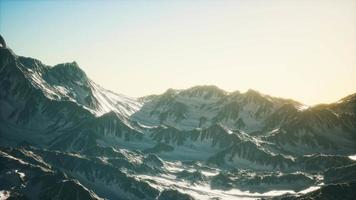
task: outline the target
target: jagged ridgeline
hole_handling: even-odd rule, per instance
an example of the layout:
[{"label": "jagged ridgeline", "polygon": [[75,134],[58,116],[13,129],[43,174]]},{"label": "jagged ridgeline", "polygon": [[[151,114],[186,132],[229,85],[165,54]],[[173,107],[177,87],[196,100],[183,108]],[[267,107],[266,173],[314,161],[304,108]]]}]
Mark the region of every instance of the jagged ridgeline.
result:
[{"label": "jagged ridgeline", "polygon": [[183,90],[168,89],[164,94],[133,98],[107,90],[91,80],[76,62],[72,62],[49,66],[36,59],[16,55],[0,37],[0,199],[12,198],[17,199],[229,199],[251,198],[300,199],[306,198],[321,199],[338,199],[337,193],[341,199],[355,199],[356,172],[355,168],[356,142],[356,94],[345,97],[334,103],[310,107],[293,100],[274,97],[251,90],[244,92],[227,92],[215,86],[197,86]]}]

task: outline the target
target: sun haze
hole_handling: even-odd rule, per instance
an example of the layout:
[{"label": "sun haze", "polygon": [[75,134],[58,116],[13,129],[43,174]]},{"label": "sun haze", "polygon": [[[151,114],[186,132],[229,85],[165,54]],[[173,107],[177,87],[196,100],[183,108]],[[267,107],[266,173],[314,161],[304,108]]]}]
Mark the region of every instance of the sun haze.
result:
[{"label": "sun haze", "polygon": [[95,81],[108,89],[131,96],[141,96],[163,92],[169,88],[186,88],[196,85],[215,85],[228,91],[254,89],[270,95],[291,98],[309,104],[326,103],[335,101],[344,96],[356,92],[356,0],[337,1],[333,0],[323,0],[213,1],[72,1],[11,1],[1,0],[0,5],[0,31],[9,46],[19,55],[31,56],[51,65],[66,62],[77,61],[82,69]]}]

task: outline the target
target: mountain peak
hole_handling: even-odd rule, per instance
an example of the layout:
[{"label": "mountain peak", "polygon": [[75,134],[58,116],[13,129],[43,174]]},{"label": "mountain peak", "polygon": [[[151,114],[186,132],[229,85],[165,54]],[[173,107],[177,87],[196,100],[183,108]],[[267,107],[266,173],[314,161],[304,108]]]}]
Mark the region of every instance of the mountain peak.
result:
[{"label": "mountain peak", "polygon": [[4,48],[0,46],[0,64],[3,66],[5,66],[5,62],[7,65],[7,63],[14,62],[16,57],[16,56],[12,50],[8,48]]},{"label": "mountain peak", "polygon": [[87,78],[87,77],[85,73],[79,66],[77,63],[78,62],[72,61],[74,62],[58,64],[51,68],[51,72],[57,74],[67,77],[73,80],[86,80]]},{"label": "mountain peak", "polygon": [[170,88],[168,89],[163,93],[168,95],[169,94],[176,94],[180,91],[172,88]]},{"label": "mountain peak", "polygon": [[179,93],[182,95],[193,96],[203,96],[206,98],[208,98],[214,96],[221,97],[226,95],[228,93],[214,85],[198,85],[200,86],[195,86],[185,90]]},{"label": "mountain peak", "polygon": [[261,96],[261,93],[257,91],[252,89],[248,89],[245,93],[246,95],[251,96]]},{"label": "mountain peak", "polygon": [[49,68],[48,66],[44,64],[39,60],[29,57],[27,57],[19,56],[18,59],[22,65],[29,69],[33,70],[39,73],[41,73],[45,71],[45,70]]},{"label": "mountain peak", "polygon": [[0,47],[6,48],[7,46],[5,41],[3,37],[0,35]]},{"label": "mountain peak", "polygon": [[79,70],[83,72],[80,68],[76,61],[71,62],[61,63],[54,66],[53,68],[65,68],[73,70]]}]

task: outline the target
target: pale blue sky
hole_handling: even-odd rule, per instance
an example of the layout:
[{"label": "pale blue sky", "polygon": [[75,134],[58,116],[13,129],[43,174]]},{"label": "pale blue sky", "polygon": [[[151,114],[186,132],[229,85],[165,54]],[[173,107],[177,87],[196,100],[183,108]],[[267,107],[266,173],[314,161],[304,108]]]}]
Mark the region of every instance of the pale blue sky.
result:
[{"label": "pale blue sky", "polygon": [[308,104],[335,101],[348,94],[356,92],[356,25],[356,0],[294,0],[186,1],[161,0],[145,1],[105,1],[33,0],[12,1],[0,0],[0,31],[9,45],[17,54],[37,58],[47,64],[53,65],[58,63],[76,61],[94,81],[111,90],[132,96],[140,96],[163,92],[169,88],[185,88],[200,84],[214,84],[228,91],[238,90],[243,91],[252,88],[271,95],[292,98]]}]

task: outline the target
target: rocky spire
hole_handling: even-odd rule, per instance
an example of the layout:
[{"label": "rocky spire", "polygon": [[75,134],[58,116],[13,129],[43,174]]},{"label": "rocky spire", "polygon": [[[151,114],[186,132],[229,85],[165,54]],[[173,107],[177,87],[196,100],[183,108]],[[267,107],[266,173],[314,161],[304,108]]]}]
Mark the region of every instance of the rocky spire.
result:
[{"label": "rocky spire", "polygon": [[0,46],[6,48],[6,43],[3,37],[0,35]]}]

